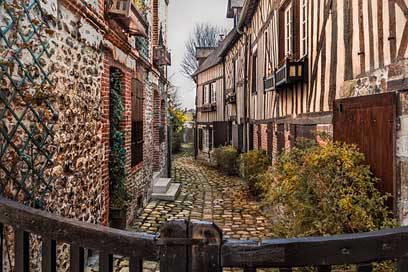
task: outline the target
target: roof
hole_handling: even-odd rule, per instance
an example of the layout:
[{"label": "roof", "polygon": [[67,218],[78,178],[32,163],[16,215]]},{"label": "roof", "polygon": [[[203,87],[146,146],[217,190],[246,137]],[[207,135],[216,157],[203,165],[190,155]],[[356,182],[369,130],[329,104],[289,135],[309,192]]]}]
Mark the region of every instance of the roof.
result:
[{"label": "roof", "polygon": [[204,61],[194,73],[192,76],[197,76],[198,74],[203,72],[223,62],[223,56],[224,58],[223,51],[224,53],[226,47],[230,47],[228,46],[232,43],[235,43],[237,37],[239,37],[238,33],[237,33],[236,29],[232,29],[226,37],[219,45]]},{"label": "roof", "polygon": [[238,29],[242,29],[242,27],[246,26],[251,20],[256,11],[256,8],[260,0],[229,0],[228,6],[235,4],[239,4],[239,2],[243,2],[243,7],[238,24],[233,30],[231,30],[227,36],[220,44],[208,57],[199,67],[192,76],[196,76],[201,73],[221,63],[228,51],[236,42],[240,38],[242,34]]}]

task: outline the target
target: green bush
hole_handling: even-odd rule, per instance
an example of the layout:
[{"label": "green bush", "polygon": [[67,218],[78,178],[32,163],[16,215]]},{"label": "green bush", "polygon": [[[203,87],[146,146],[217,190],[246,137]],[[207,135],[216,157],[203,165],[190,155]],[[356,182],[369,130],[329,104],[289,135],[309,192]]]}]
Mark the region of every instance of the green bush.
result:
[{"label": "green bush", "polygon": [[217,168],[223,172],[228,175],[236,175],[238,172],[238,165],[239,153],[237,149],[232,146],[226,146],[224,147],[216,148],[213,154],[215,162]]},{"label": "green bush", "polygon": [[385,203],[389,196],[381,194],[377,188],[379,180],[373,176],[368,166],[364,164],[364,157],[354,145],[330,142],[325,146],[307,145],[302,148],[296,147],[281,155],[272,171],[263,175],[260,182],[265,192],[264,196],[266,200],[277,214],[273,223],[272,229],[277,237],[288,237],[317,236],[371,231],[396,226],[395,220],[390,219],[390,212]]},{"label": "green bush", "polygon": [[265,151],[261,150],[252,150],[248,152],[241,154],[240,158],[239,163],[240,174],[247,180],[250,191],[253,195],[258,196],[261,192],[261,188],[258,181],[260,175],[264,174],[268,169],[271,163],[269,158]]}]

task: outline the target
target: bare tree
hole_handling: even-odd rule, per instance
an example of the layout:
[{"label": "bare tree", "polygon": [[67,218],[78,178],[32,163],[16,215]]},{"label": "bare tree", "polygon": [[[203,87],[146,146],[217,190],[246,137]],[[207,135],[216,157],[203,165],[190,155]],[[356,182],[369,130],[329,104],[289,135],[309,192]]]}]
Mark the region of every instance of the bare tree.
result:
[{"label": "bare tree", "polygon": [[196,58],[196,47],[216,47],[219,41],[219,36],[226,33],[226,29],[213,25],[209,23],[197,23],[195,26],[193,31],[190,35],[189,39],[185,42],[186,50],[185,54],[181,65],[183,74],[187,77],[190,78],[193,73],[197,70],[198,64]]}]

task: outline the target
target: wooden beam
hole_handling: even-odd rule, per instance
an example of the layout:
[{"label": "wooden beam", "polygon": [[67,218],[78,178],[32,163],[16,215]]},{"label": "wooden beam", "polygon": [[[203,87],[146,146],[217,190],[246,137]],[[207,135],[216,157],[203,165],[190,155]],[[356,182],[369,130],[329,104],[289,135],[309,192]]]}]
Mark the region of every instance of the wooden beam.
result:
[{"label": "wooden beam", "polygon": [[329,89],[328,100],[329,110],[331,110],[332,109],[334,100],[336,96],[337,80],[337,60],[338,56],[337,54],[338,46],[337,48],[338,40],[338,27],[337,18],[338,20],[337,13],[337,0],[333,0],[332,7],[332,19],[331,17],[332,22],[331,39],[330,62],[330,68]]},{"label": "wooden beam", "polygon": [[143,233],[127,232],[120,230],[110,228],[105,226],[88,223],[62,217],[51,214],[44,211],[34,209],[10,200],[0,197],[0,223],[8,225],[17,225],[25,231],[41,236],[45,235],[50,239],[70,244],[74,243],[78,246],[85,248],[89,248],[100,251],[113,252],[116,254],[124,256],[139,256],[148,260],[155,261],[158,259],[158,252],[159,248],[155,243],[155,235],[151,235]]},{"label": "wooden beam", "polygon": [[378,30],[377,28],[378,34],[378,47],[379,61],[379,65],[380,67],[384,67],[384,40],[383,13],[383,0],[378,0],[377,13],[377,20]]},{"label": "wooden beam", "polygon": [[390,43],[390,50],[391,62],[394,62],[396,58],[396,53],[397,49],[396,42],[396,15],[395,4],[395,0],[390,0],[388,1],[389,13],[389,35],[388,39]]}]

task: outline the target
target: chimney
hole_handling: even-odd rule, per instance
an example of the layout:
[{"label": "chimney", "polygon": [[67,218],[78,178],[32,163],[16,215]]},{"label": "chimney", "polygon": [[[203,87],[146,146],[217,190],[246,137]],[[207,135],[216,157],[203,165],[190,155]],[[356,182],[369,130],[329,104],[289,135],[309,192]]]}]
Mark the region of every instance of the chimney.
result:
[{"label": "chimney", "polygon": [[225,38],[225,34],[224,33],[220,33],[219,36],[218,45],[220,45],[224,39]]},{"label": "chimney", "polygon": [[209,55],[213,52],[215,48],[213,47],[197,47],[196,50],[196,58],[198,62],[199,65],[201,65]]}]

